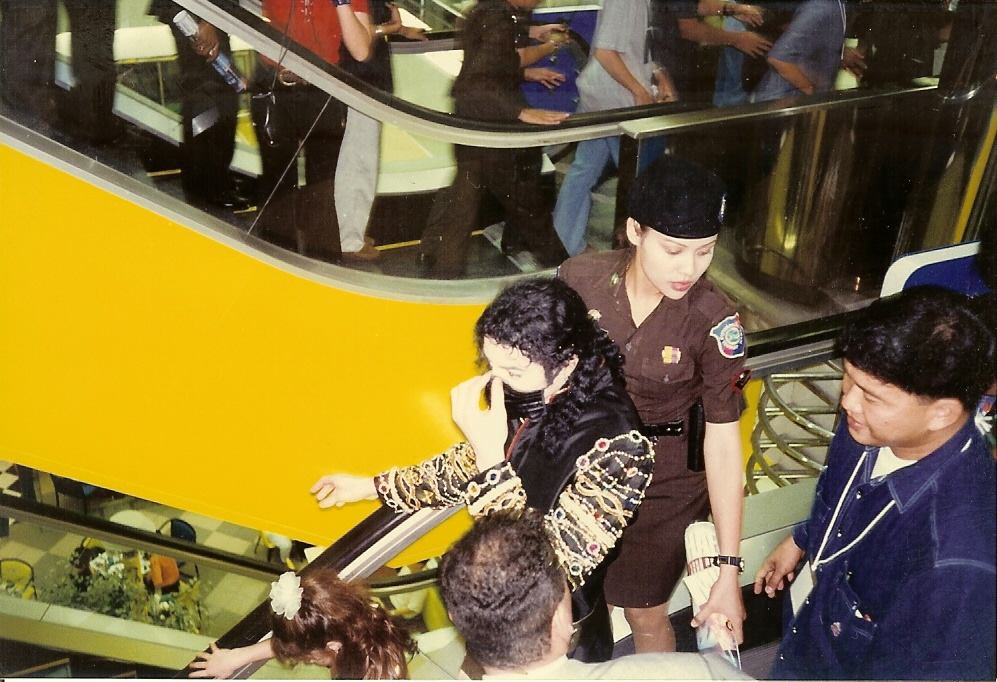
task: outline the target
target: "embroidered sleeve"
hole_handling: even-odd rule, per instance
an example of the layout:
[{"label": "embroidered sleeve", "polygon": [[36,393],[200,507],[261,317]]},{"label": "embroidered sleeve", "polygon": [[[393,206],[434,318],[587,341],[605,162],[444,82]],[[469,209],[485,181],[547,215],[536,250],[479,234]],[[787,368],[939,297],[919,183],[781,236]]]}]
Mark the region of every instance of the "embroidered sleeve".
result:
[{"label": "embroidered sleeve", "polygon": [[557,504],[547,515],[547,529],[572,589],[579,588],[615,545],[642,500],[652,475],[654,460],[653,447],[649,440],[636,430],[610,439],[600,438],[591,450],[577,460],[575,478],[559,496]]},{"label": "embroidered sleeve", "polygon": [[[545,516],[545,527],[573,590],[577,589],[613,548],[643,498],[653,470],[653,448],[650,442],[636,430],[610,439],[602,438],[586,453],[577,459],[574,479],[560,494],[555,505]],[[499,509],[522,508],[527,504],[521,481],[507,462],[490,470],[469,483],[466,490],[468,510],[474,517],[483,516]]]},{"label": "embroidered sleeve", "polygon": [[384,505],[400,513],[410,513],[423,508],[444,508],[461,504],[465,501],[464,490],[468,483],[478,472],[473,450],[465,441],[453,446],[443,453],[421,463],[406,467],[394,467],[375,477],[375,486],[379,497]]}]

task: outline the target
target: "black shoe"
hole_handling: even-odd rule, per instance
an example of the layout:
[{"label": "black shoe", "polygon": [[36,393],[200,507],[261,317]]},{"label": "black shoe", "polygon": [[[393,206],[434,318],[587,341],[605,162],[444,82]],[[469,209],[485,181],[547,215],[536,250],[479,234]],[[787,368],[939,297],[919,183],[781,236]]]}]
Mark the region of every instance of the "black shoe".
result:
[{"label": "black shoe", "polygon": [[232,187],[216,194],[207,196],[188,193],[188,202],[196,206],[202,207],[206,206],[236,211],[241,210],[245,210],[254,204],[253,200],[249,197],[242,194]]}]

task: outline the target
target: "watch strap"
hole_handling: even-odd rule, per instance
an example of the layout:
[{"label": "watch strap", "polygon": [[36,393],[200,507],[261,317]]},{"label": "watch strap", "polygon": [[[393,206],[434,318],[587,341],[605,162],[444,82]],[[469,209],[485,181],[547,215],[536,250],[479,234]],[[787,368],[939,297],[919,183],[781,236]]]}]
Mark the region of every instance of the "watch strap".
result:
[{"label": "watch strap", "polygon": [[728,565],[734,566],[738,568],[739,573],[743,572],[744,568],[744,562],[742,557],[729,555],[716,555],[712,557],[713,566]]}]

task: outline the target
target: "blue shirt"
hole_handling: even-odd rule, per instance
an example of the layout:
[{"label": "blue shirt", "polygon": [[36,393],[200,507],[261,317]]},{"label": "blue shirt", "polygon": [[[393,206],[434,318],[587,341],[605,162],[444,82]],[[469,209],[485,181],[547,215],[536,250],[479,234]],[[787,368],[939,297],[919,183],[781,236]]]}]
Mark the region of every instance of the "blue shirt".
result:
[{"label": "blue shirt", "polygon": [[[767,56],[796,65],[814,86],[816,93],[832,90],[840,66],[845,29],[845,11],[841,0],[807,0],[799,4],[787,29],[776,41]],[[797,89],[770,67],[760,82],[754,94],[755,102],[802,94]]]},{"label": "blue shirt", "polygon": [[794,531],[794,539],[811,560],[823,540],[835,508],[862,455],[866,454],[848,491],[821,557],[830,557],[853,541],[892,501],[893,505],[856,546],[819,568],[812,591],[794,620],[788,608],[788,625],[770,676],[775,679],[847,679],[851,678],[994,679],[996,584],[995,543],[997,500],[995,461],[971,417],[959,432],[937,450],[916,463],[874,480],[870,480],[879,448],[866,448],[852,440],[843,419],[828,452],[828,466],[820,478],[810,519]]}]

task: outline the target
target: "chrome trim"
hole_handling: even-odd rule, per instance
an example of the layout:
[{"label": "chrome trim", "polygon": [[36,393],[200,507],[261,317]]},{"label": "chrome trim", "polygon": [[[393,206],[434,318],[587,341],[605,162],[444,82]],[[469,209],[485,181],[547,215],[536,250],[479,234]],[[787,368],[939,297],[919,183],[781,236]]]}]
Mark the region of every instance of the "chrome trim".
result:
[{"label": "chrome trim", "polygon": [[816,111],[825,111],[850,107],[937,90],[937,86],[931,85],[890,91],[874,90],[843,90],[821,96],[800,96],[765,102],[648,117],[621,122],[619,128],[621,133],[636,139],[652,137],[660,133],[694,129],[720,122],[737,122],[783,118]]},{"label": "chrome trim", "polygon": [[164,554],[181,561],[269,582],[281,572],[281,568],[222,550],[192,544],[168,536],[120,525],[105,519],[89,517],[60,508],[8,495],[0,495],[0,510],[3,516],[70,534],[93,538],[147,552]]},{"label": "chrome trim", "polygon": [[486,304],[515,276],[457,280],[435,280],[400,277],[360,271],[311,259],[280,248],[161,192],[149,185],[93,160],[30,129],[0,116],[0,143],[169,219],[186,228],[278,269],[328,287],[382,299],[437,304]]},{"label": "chrome trim", "polygon": [[835,341],[832,339],[799,346],[757,357],[748,356],[745,365],[757,377],[765,376],[774,372],[783,371],[803,366],[814,364],[833,358],[835,354],[834,347]]},{"label": "chrome trim", "polygon": [[397,527],[375,543],[356,559],[342,568],[339,572],[341,578],[346,581],[354,581],[364,579],[418,539],[462,509],[462,505],[444,509],[423,509],[411,515]]},{"label": "chrome trim", "polygon": [[[794,98],[727,108],[707,108],[690,112],[666,114],[654,113],[655,109],[666,108],[673,105],[654,107],[645,115],[623,121],[599,122],[607,114],[585,115],[598,122],[568,127],[533,127],[530,131],[501,130],[501,124],[489,129],[489,122],[471,121],[454,117],[451,125],[429,121],[415,114],[400,110],[383,101],[360,92],[289,49],[283,56],[282,64],[343,103],[371,117],[418,134],[430,136],[443,141],[470,146],[509,148],[553,145],[622,134],[638,139],[667,131],[682,130],[733,120],[777,118],[828,108],[845,107],[935,90],[938,86],[926,86],[895,91],[844,91],[823,96]],[[281,55],[281,45],[232,17],[209,0],[178,0],[178,4],[252,45],[262,54],[276,61]],[[425,111],[429,115],[437,116],[441,114],[406,102],[408,108]],[[527,124],[513,124],[513,128],[527,127]],[[474,127],[460,127],[473,122]],[[382,97],[393,99],[389,94]]]}]

